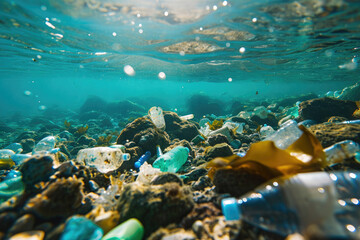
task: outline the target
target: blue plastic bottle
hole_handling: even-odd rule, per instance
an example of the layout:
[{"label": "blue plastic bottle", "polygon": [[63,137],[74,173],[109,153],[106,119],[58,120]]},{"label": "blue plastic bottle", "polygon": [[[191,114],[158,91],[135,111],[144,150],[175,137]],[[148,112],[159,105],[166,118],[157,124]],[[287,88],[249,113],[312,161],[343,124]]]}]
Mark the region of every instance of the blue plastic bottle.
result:
[{"label": "blue plastic bottle", "polygon": [[146,151],[145,154],[144,154],[134,163],[134,167],[137,169],[139,169],[144,163],[145,162],[150,159],[151,155],[151,152],[150,151]]},{"label": "blue plastic bottle", "polygon": [[292,177],[283,177],[267,183],[259,187],[252,192],[245,195],[241,199],[229,198],[222,200],[222,210],[227,220],[235,220],[240,219],[265,230],[285,236],[295,233],[307,234],[310,226],[312,230],[316,229],[316,237],[323,239],[360,239],[360,172],[345,172],[321,172],[305,173],[296,175]]}]

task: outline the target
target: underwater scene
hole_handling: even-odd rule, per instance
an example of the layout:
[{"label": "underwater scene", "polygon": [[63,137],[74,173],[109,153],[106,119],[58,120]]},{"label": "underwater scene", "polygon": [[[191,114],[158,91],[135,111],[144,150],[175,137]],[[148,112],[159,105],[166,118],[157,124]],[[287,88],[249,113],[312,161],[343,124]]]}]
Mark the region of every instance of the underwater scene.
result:
[{"label": "underwater scene", "polygon": [[134,240],[149,239],[153,240],[206,239],[218,240],[241,239],[289,240],[328,239],[360,239],[360,27],[360,1],[352,0],[93,0],[1,0],[0,8],[0,240]]}]

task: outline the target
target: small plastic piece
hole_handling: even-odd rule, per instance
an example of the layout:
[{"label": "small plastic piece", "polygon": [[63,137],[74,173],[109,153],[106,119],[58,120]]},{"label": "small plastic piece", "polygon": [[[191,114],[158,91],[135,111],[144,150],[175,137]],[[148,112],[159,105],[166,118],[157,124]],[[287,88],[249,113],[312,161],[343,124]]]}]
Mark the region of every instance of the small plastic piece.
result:
[{"label": "small plastic piece", "polygon": [[267,108],[263,106],[259,106],[254,109],[254,114],[257,116],[262,119],[266,119],[268,115],[269,111],[268,109],[267,111]]},{"label": "small plastic piece", "polygon": [[260,135],[262,139],[263,139],[273,134],[274,132],[275,134],[275,130],[272,127],[265,124],[262,128],[261,126],[260,133]]},{"label": "small plastic piece", "polygon": [[115,148],[119,149],[124,152],[125,152],[126,148],[124,145],[120,145],[117,144],[109,146],[111,148]]},{"label": "small plastic piece", "polygon": [[196,145],[203,141],[205,141],[204,137],[200,136],[202,135],[198,135],[194,137],[191,141],[192,143]]},{"label": "small plastic piece", "polygon": [[105,173],[118,169],[122,165],[123,161],[126,161],[130,159],[130,154],[124,153],[119,149],[115,148],[103,147],[97,147],[93,148],[83,149],[78,152],[76,160],[79,163],[87,165],[93,167],[97,168],[100,172]]},{"label": "small plastic piece", "polygon": [[290,120],[281,125],[281,126],[276,132],[265,138],[267,139],[264,140],[269,140],[274,142],[277,147],[281,149],[285,149],[287,148],[298,139],[300,138],[300,137],[303,133],[299,128],[295,120]]},{"label": "small plastic piece", "polygon": [[194,118],[194,114],[187,114],[189,115],[180,116],[180,119],[183,120],[190,120]]},{"label": "small plastic piece", "polygon": [[9,145],[4,148],[4,149],[8,149],[13,151],[18,154],[19,153],[21,153],[23,151],[22,146],[21,144],[17,143],[13,143]]},{"label": "small plastic piece", "polygon": [[35,146],[32,153],[35,154],[45,154],[49,152],[55,147],[56,141],[55,137],[53,136],[48,136],[39,141]]},{"label": "small plastic piece", "polygon": [[151,156],[151,152],[150,151],[146,151],[145,154],[144,154],[134,163],[134,167],[138,170],[140,167],[140,166],[144,164],[144,162],[148,161],[149,160]]},{"label": "small plastic piece", "polygon": [[66,223],[65,228],[61,236],[60,235],[60,240],[72,240],[76,239],[77,240],[101,240],[103,235],[103,231],[100,227],[95,224],[90,220],[84,217],[73,216]]},{"label": "small plastic piece", "polygon": [[324,149],[326,156],[327,161],[329,164],[333,164],[341,162],[345,159],[350,158],[356,156],[357,153],[360,152],[360,145],[355,142],[350,140],[346,140],[337,143],[325,149]]},{"label": "small plastic piece", "polygon": [[156,147],[157,153],[157,157],[159,157],[163,155],[161,148],[158,144]]},{"label": "small plastic piece", "polygon": [[128,220],[119,225],[106,234],[102,239],[103,240],[140,240],[143,238],[144,232],[144,228],[140,221],[134,218],[132,218]]},{"label": "small plastic piece", "polygon": [[27,159],[33,156],[29,154],[15,154],[11,156],[11,158],[14,162],[16,165],[20,165]]},{"label": "small plastic piece", "polygon": [[[360,209],[359,205],[360,187],[360,172],[352,171],[341,171],[332,173],[322,172],[316,172],[299,174],[292,177],[282,177],[268,182],[260,186],[253,191],[236,200],[233,198],[222,199],[223,212],[227,220],[240,219],[265,230],[284,236],[297,232],[303,234],[307,232],[309,227],[318,230],[314,239],[317,237],[321,239],[359,239],[360,233],[356,231],[359,225],[359,219]],[[238,212],[235,211],[237,206]]]},{"label": "small plastic piece", "polygon": [[165,130],[166,125],[165,124],[165,120],[163,115],[163,111],[161,107],[153,107],[149,110],[148,114],[151,120],[157,128],[162,129],[160,130]]},{"label": "small plastic piece", "polygon": [[181,167],[187,160],[189,152],[189,148],[181,146],[178,146],[173,149],[157,158],[153,164],[154,169],[155,168],[159,168],[162,172],[172,172],[174,173],[178,171]]}]

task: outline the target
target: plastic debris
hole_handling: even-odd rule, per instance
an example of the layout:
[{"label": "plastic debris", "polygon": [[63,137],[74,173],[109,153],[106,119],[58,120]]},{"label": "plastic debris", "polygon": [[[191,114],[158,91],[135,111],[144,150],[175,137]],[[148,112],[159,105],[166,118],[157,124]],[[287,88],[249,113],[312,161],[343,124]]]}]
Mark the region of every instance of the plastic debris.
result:
[{"label": "plastic debris", "polygon": [[166,125],[165,124],[165,120],[163,115],[163,111],[161,107],[153,107],[149,110],[148,114],[151,120],[157,128],[162,129],[160,130],[165,130]]},{"label": "plastic debris", "polygon": [[119,186],[115,184],[113,185],[109,185],[107,189],[102,188],[98,190],[99,197],[95,200],[95,204],[100,205],[106,210],[113,210],[116,206],[117,202],[115,197],[119,190]]},{"label": "plastic debris", "polygon": [[299,128],[297,123],[293,120],[289,120],[282,125],[281,126],[276,132],[265,138],[267,139],[264,140],[273,141],[277,147],[281,149],[285,149],[287,148],[298,139],[300,138],[300,137],[303,133]]},{"label": "plastic debris", "polygon": [[102,239],[103,235],[103,231],[100,227],[95,224],[90,220],[84,217],[73,216],[66,223],[65,228],[61,236],[60,235],[60,240],[72,240],[76,239],[77,240],[98,240]]},{"label": "plastic debris", "polygon": [[140,240],[143,238],[144,232],[144,228],[140,221],[134,218],[132,218],[122,223],[113,229],[108,233],[104,236],[102,240]]},{"label": "plastic debris", "polygon": [[156,147],[157,153],[157,157],[159,157],[163,155],[161,148],[158,144]]},{"label": "plastic debris", "polygon": [[153,164],[154,169],[155,168],[159,168],[162,172],[172,172],[174,173],[178,171],[181,167],[187,160],[189,152],[189,148],[181,146],[178,146],[173,149],[157,158]]},{"label": "plastic debris", "polygon": [[153,178],[157,175],[161,173],[161,171],[157,168],[152,167],[152,165],[151,165],[146,162],[140,167],[140,170],[138,174],[138,176],[136,180],[138,182],[140,182],[144,184],[149,184]]},{"label": "plastic debris", "polygon": [[199,122],[200,127],[204,127],[208,126],[208,122],[210,125],[211,121],[207,118],[202,118]]},{"label": "plastic debris", "polygon": [[202,135],[198,135],[194,137],[191,141],[192,143],[196,145],[203,141],[205,141],[204,137],[200,136]]},{"label": "plastic debris", "polygon": [[15,154],[11,156],[11,158],[14,162],[16,165],[20,165],[27,159],[33,156],[29,154]]},{"label": "plastic debris", "polygon": [[55,146],[56,142],[56,140],[54,136],[49,136],[47,137],[46,137],[41,140],[36,144],[34,149],[33,150],[32,154],[46,154],[50,152]]},{"label": "plastic debris", "polygon": [[189,115],[180,116],[180,119],[183,120],[190,120],[194,118],[194,114],[187,114]]},{"label": "plastic debris", "polygon": [[239,199],[229,198],[222,200],[222,209],[226,219],[231,220],[241,219],[260,228],[285,236],[297,232],[304,234],[311,228],[316,228],[314,239],[358,239],[360,235],[356,230],[359,225],[359,217],[360,211],[358,199],[360,195],[360,172],[314,172],[299,174],[292,177],[284,177],[267,182]]},{"label": "plastic debris", "polygon": [[345,159],[350,158],[356,156],[357,153],[360,152],[360,148],[359,144],[353,141],[349,140],[345,140],[337,143],[325,149],[324,149],[326,156],[327,161],[329,164],[333,164],[341,162]]},{"label": "plastic debris", "polygon": [[21,194],[24,190],[24,183],[23,185],[21,174],[19,175],[11,173],[11,175],[4,180],[5,181],[0,182],[0,204],[5,201],[14,196]]},{"label": "plastic debris", "polygon": [[113,148],[119,149],[124,152],[125,152],[126,148],[124,145],[116,144],[115,145],[111,145],[108,147]]},{"label": "plastic debris", "polygon": [[14,151],[6,149],[2,149],[1,151],[0,149],[0,170],[5,169],[9,169],[16,164],[14,162],[11,158],[15,154]]},{"label": "plastic debris", "polygon": [[151,152],[150,151],[146,151],[145,154],[144,154],[134,163],[134,167],[137,169],[139,169],[141,165],[145,164],[143,163],[149,160],[151,156]]},{"label": "plastic debris", "polygon": [[86,165],[97,168],[100,172],[105,173],[118,169],[122,165],[123,161],[126,161],[130,159],[130,154],[124,153],[119,149],[115,148],[103,147],[96,147],[94,148],[83,149],[78,152],[76,160],[78,163]]},{"label": "plastic debris", "polygon": [[266,119],[268,115],[269,111],[268,109],[267,111],[267,108],[263,106],[259,106],[254,109],[254,114],[257,116],[262,119]]}]

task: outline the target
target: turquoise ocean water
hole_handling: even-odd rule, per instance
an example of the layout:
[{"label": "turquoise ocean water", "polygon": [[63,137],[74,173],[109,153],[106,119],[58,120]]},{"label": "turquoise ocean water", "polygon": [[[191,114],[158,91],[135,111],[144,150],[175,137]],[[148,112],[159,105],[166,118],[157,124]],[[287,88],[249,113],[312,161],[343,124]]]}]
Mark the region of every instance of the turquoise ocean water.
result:
[{"label": "turquoise ocean water", "polygon": [[37,114],[43,110],[57,107],[77,111],[89,96],[97,96],[107,101],[121,101],[126,99],[164,106],[165,110],[177,110],[187,114],[186,101],[195,94],[202,94],[229,104],[235,99],[242,101],[260,101],[304,94],[312,92],[322,96],[330,90],[340,90],[359,81],[358,63],[360,47],[360,2],[355,0],[289,1],[249,0],[225,1],[203,0],[164,0],[150,1],[144,0],[132,1],[110,0],[1,0],[0,8],[0,116],[14,113]]}]

